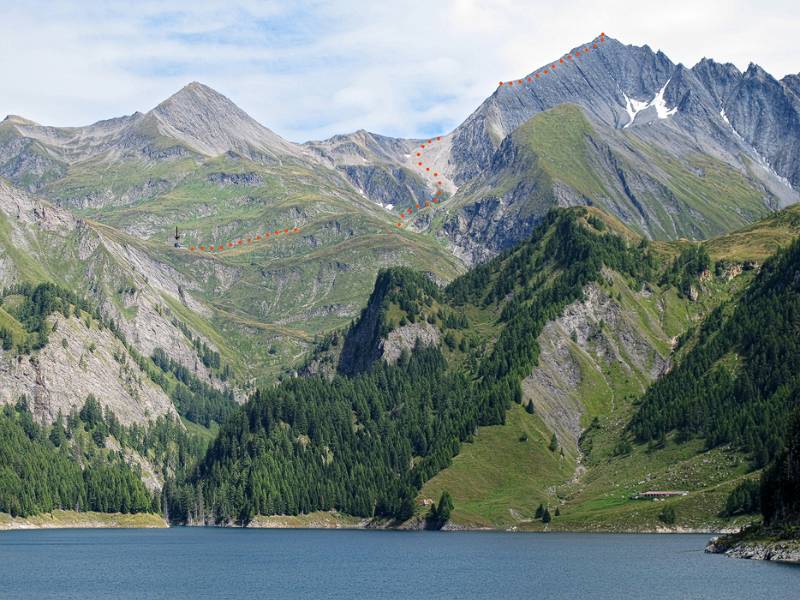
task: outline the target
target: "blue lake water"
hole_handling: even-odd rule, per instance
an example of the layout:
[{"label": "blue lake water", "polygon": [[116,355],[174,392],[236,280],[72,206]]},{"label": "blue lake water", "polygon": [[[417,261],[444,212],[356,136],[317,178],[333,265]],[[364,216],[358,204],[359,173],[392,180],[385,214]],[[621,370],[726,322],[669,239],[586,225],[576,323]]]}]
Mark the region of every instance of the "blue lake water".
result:
[{"label": "blue lake water", "polygon": [[53,530],[0,532],[0,597],[13,599],[178,598],[254,598],[271,599],[314,598],[455,598],[544,599],[548,598],[653,599],[800,599],[800,568],[791,565],[739,560],[702,553],[708,535],[525,534],[521,533],[344,531],[340,530],[250,530],[175,528],[167,530]]}]

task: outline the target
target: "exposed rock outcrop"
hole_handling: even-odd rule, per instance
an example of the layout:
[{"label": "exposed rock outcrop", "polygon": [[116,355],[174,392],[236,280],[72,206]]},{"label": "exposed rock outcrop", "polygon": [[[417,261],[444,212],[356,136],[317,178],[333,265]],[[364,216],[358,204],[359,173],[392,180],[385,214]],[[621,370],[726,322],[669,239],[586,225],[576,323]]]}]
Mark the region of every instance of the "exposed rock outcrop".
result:
[{"label": "exposed rock outcrop", "polygon": [[725,537],[712,539],[704,550],[708,553],[724,554],[733,558],[773,561],[786,562],[800,564],[800,541],[796,540],[770,541],[744,541],[731,544],[725,541]]},{"label": "exposed rock outcrop", "polygon": [[439,331],[431,324],[425,322],[410,324],[396,328],[389,333],[382,344],[382,359],[388,363],[393,363],[397,361],[403,351],[412,352],[417,343],[426,346],[437,345],[439,341]]},{"label": "exposed rock outcrop", "polygon": [[0,404],[14,404],[22,396],[26,396],[36,419],[48,423],[54,421],[60,413],[66,416],[73,410],[81,408],[89,394],[94,395],[102,406],[112,409],[123,425],[141,423],[165,415],[178,416],[170,398],[142,372],[122,344],[109,329],[103,328],[95,321],[81,320],[76,317],[51,316],[47,322],[55,329],[50,334],[50,341],[44,348],[29,355],[16,355],[0,352]]},{"label": "exposed rock outcrop", "polygon": [[[594,372],[595,377],[602,379],[611,364],[618,366],[632,379],[640,379],[644,382],[654,381],[666,368],[670,361],[655,348],[652,340],[644,333],[640,322],[641,316],[626,308],[615,298],[594,282],[586,287],[583,299],[568,306],[561,317],[547,324],[539,338],[541,351],[538,365],[522,383],[524,400],[533,402],[535,411],[556,434],[560,443],[570,449],[575,449],[584,426],[581,421],[586,409],[582,386],[588,381],[587,369]],[[614,392],[608,381],[604,383],[612,399]]]}]

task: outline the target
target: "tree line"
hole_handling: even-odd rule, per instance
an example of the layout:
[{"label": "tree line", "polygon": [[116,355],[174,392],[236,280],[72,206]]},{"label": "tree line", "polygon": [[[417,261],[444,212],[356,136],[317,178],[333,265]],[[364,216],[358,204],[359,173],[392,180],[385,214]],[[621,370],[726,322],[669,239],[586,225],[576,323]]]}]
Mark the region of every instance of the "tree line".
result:
[{"label": "tree line", "polygon": [[191,421],[201,424],[208,428],[212,422],[221,423],[227,415],[235,409],[236,405],[232,390],[227,387],[222,391],[201,380],[182,364],[174,360],[161,348],[155,348],[151,357],[153,363],[164,373],[171,373],[177,381],[175,385],[171,386],[162,378],[158,382],[170,395],[179,413]]}]

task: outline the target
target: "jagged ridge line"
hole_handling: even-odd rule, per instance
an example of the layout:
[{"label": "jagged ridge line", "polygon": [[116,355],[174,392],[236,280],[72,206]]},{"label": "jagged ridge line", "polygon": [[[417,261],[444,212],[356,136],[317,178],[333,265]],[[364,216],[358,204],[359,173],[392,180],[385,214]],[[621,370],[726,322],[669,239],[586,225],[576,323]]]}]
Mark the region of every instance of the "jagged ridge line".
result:
[{"label": "jagged ridge line", "polygon": [[[558,64],[562,65],[567,64],[575,64],[570,62],[577,58],[581,58],[593,50],[598,49],[598,43],[605,43],[606,34],[602,31],[601,34],[593,39],[591,43],[592,48],[585,46],[582,53],[579,49],[574,54],[564,54],[558,60]],[[423,204],[416,203],[414,207],[409,207],[400,211],[400,218],[404,219],[422,211],[431,206],[431,203],[438,203],[442,192],[441,188],[439,188],[429,202],[427,199]],[[526,77],[525,80],[521,79],[516,80],[518,85],[526,83],[534,83],[536,79],[540,79],[542,75],[554,75],[558,66],[554,61],[549,68],[545,68]],[[420,168],[424,168],[426,172],[430,172],[431,168],[422,160],[418,160],[416,165]],[[512,80],[507,82],[499,81],[498,88],[505,86],[510,87],[514,86],[514,81]],[[422,154],[421,150],[426,148],[426,144],[422,143],[417,151],[416,155],[418,159],[422,159]],[[441,141],[441,135],[427,140],[427,147],[436,141]],[[405,224],[402,222],[397,222],[396,227],[401,228]],[[434,171],[432,177],[438,177],[439,173]],[[441,186],[443,182],[439,181],[437,185]]]},{"label": "jagged ridge line", "polygon": [[[441,186],[443,181],[436,181],[437,189],[433,196],[422,204],[418,203],[401,211],[399,215],[402,220],[422,211],[434,204],[438,204],[442,191]],[[231,241],[221,244],[190,246],[189,250],[193,252],[197,250],[212,252],[223,252],[226,248],[230,249],[244,244],[243,239],[238,239],[235,243]],[[549,69],[545,68],[526,77],[527,83],[532,83],[543,75],[555,75],[555,71],[558,67],[557,63],[552,63]],[[417,158],[422,159],[422,150],[436,142],[441,141],[441,135],[427,140],[427,144],[422,143],[416,153]],[[598,43],[605,43],[605,32],[602,33],[591,41],[592,49],[598,49]],[[557,60],[559,64],[570,64],[569,61],[574,60],[572,54],[565,54]],[[426,164],[424,160],[417,160],[417,166],[429,174],[432,167]],[[589,46],[585,46],[582,54],[580,50],[575,51],[574,58],[580,58],[590,52]],[[512,87],[515,81],[511,80],[507,82],[499,81],[498,88],[503,86]],[[295,233],[300,231],[296,226],[291,229],[284,229],[284,233]],[[269,239],[271,234],[268,232],[264,234],[263,240]],[[435,178],[440,175],[435,170],[430,176]],[[397,222],[395,227],[402,228],[404,222]],[[518,86],[526,82],[522,79],[517,79]],[[253,243],[253,238],[246,238],[248,245]],[[254,240],[261,241],[263,236],[257,235]],[[279,235],[281,230],[275,230],[274,235]]]}]

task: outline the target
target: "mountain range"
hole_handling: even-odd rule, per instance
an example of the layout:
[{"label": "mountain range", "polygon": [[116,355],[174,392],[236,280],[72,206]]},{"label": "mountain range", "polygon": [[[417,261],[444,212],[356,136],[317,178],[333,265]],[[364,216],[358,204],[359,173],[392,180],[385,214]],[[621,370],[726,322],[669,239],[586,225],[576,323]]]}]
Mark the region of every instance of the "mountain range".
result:
[{"label": "mountain range", "polygon": [[[219,92],[193,82],[151,110],[79,127],[49,127],[12,114],[0,123],[0,323],[6,348],[0,356],[0,402],[13,406],[24,396],[35,420],[47,426],[83,407],[91,395],[124,426],[145,426],[156,418],[177,418],[203,439],[255,391],[301,376],[354,377],[381,359],[392,363],[422,340],[426,345],[447,343],[448,329],[430,312],[367,305],[379,271],[406,265],[440,286],[469,271],[471,278],[526,243],[558,209],[586,206],[597,221],[629,244],[650,243],[661,268],[701,239],[725,274],[760,264],[796,234],[795,204],[800,200],[800,75],[775,79],[755,64],[743,71],[705,58],[690,69],[647,47],[629,46],[603,34],[517,79],[503,83],[453,131],[425,139],[398,139],[360,130],[321,141],[289,142],[257,122]],[[537,493],[583,467],[582,435],[594,418],[614,418],[613,435],[633,411],[631,401],[672,367],[677,341],[725,299],[738,297],[745,279],[724,276],[716,286],[693,279],[685,288],[667,283],[652,295],[634,285],[631,272],[609,266],[606,277],[586,281],[584,304],[571,297],[535,333],[541,347],[540,366],[528,365],[520,380],[523,397],[537,411],[536,435],[558,439],[564,460],[546,456],[547,476],[536,478]],[[451,333],[452,340],[468,349],[445,351],[447,361],[480,362],[502,328],[492,321],[506,308],[496,297],[465,312],[470,323],[481,323],[476,338]],[[515,525],[505,505],[487,510],[476,497],[472,513],[461,516],[472,524]],[[159,491],[169,475],[139,446],[136,455],[151,474],[147,485]],[[440,476],[408,484],[436,497],[454,471],[445,469]],[[609,392],[595,397],[590,386],[606,380]],[[53,307],[76,306],[75,293],[86,306],[60,314]],[[398,324],[412,313],[435,321]],[[519,429],[523,412],[511,406],[510,419]],[[429,300],[446,312],[447,302],[431,291]],[[487,427],[502,426],[498,415],[478,421]],[[409,488],[403,488],[390,502],[405,502]],[[725,484],[744,474],[732,466]],[[515,276],[542,282],[529,270]],[[217,507],[228,519],[231,506]],[[342,345],[331,354],[332,338]]]}]

